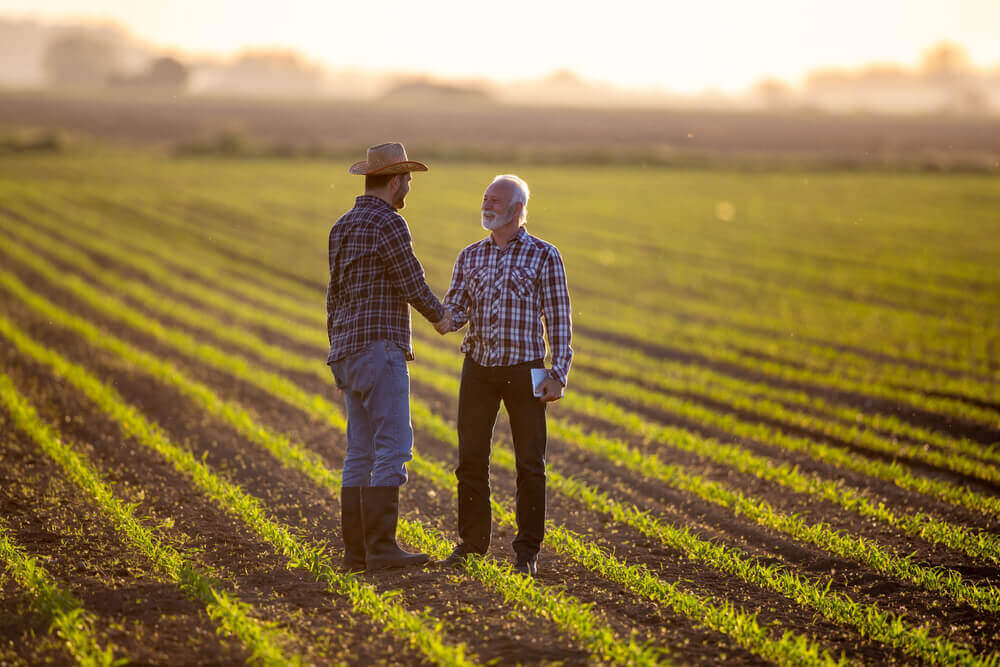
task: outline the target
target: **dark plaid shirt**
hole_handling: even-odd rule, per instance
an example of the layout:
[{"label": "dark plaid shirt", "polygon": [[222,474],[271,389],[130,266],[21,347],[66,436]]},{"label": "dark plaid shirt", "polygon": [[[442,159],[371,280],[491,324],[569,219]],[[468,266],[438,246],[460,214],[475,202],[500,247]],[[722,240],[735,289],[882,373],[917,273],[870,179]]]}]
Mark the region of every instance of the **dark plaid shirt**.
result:
[{"label": "dark plaid shirt", "polygon": [[387,203],[378,197],[364,195],[356,198],[355,206],[334,224],[329,234],[329,280],[327,294],[327,325],[330,348],[328,364],[360,351],[373,341],[385,339],[395,343],[405,350],[408,359],[413,360],[409,303],[430,321],[435,322],[443,317],[442,306],[425,281],[423,269],[413,252],[411,236],[405,220]]},{"label": "dark plaid shirt", "polygon": [[508,366],[545,357],[544,331],[548,337],[552,368],[560,382],[565,386],[573,355],[570,344],[572,329],[570,301],[563,262],[556,247],[531,235],[522,227],[503,250],[498,247],[490,236],[463,249],[457,258],[450,287],[444,301],[445,308],[451,312],[453,330],[470,323],[461,349],[482,366]]}]

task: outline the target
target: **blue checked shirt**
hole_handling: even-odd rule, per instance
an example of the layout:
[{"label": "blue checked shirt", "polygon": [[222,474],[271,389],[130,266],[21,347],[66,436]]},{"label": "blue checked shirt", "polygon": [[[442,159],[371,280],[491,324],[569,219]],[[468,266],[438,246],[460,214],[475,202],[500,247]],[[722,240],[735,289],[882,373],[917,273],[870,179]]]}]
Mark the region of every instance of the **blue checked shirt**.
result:
[{"label": "blue checked shirt", "polygon": [[414,255],[410,233],[405,221],[388,203],[377,197],[364,195],[356,198],[355,206],[334,224],[329,234],[329,280],[327,292],[327,325],[330,348],[327,360],[328,364],[360,351],[373,341],[384,339],[397,344],[405,351],[408,359],[413,360],[409,303],[431,322],[438,322],[444,314],[441,304],[426,283],[422,266]]},{"label": "blue checked shirt", "polygon": [[572,327],[570,301],[563,262],[556,247],[531,235],[522,227],[502,251],[490,236],[463,249],[457,258],[450,287],[444,301],[445,308],[452,314],[452,330],[460,329],[467,321],[470,326],[460,349],[482,366],[508,366],[546,357],[543,331],[548,337],[552,369],[558,380],[565,386],[573,355],[571,344]]}]

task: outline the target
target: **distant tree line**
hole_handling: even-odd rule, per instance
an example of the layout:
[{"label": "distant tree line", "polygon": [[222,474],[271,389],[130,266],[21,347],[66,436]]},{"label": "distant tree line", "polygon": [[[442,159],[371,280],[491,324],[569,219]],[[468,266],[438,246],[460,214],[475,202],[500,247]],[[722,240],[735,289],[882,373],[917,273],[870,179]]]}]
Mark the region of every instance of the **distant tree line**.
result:
[{"label": "distant tree line", "polygon": [[828,69],[813,71],[807,77],[801,89],[797,89],[778,79],[766,79],[755,85],[754,94],[759,102],[771,109],[812,107],[842,111],[887,110],[903,111],[915,109],[954,113],[983,114],[1000,107],[1000,73],[977,70],[970,62],[963,48],[955,44],[944,42],[934,45],[924,53],[919,67],[909,68],[893,64],[872,64],[856,70]]},{"label": "distant tree line", "polygon": [[136,73],[126,73],[121,70],[120,46],[112,40],[103,36],[86,32],[70,32],[53,38],[44,52],[43,66],[47,82],[51,87],[81,89],[126,88],[178,93],[186,89],[189,79],[189,68],[173,57],[163,56],[153,58],[144,69]]}]

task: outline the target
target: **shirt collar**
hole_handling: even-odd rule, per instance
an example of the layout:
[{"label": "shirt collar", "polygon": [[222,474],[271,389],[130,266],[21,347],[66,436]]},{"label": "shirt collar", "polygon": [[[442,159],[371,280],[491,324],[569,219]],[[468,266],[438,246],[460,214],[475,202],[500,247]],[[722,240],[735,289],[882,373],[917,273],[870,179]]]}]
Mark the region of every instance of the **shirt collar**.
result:
[{"label": "shirt collar", "polygon": [[360,195],[356,197],[355,205],[358,206],[373,208],[380,208],[395,212],[395,210],[389,204],[379,197],[371,195]]},{"label": "shirt collar", "polygon": [[[527,233],[524,225],[520,225],[517,233],[508,242],[507,246],[523,241],[526,237]],[[496,248],[498,247],[491,234],[485,238],[486,243],[491,245]]]}]

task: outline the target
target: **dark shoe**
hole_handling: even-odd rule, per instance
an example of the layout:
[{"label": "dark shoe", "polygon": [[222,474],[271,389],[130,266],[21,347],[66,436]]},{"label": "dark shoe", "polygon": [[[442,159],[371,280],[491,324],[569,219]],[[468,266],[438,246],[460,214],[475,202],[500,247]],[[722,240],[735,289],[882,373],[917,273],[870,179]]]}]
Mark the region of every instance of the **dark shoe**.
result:
[{"label": "dark shoe", "polygon": [[458,569],[462,568],[470,552],[461,545],[455,547],[450,555],[446,558],[439,561],[435,561],[435,565],[442,567],[446,567]]},{"label": "dark shoe", "polygon": [[536,577],[537,573],[537,561],[536,557],[529,557],[531,558],[517,556],[513,568],[515,572],[532,578]]},{"label": "dark shoe", "polygon": [[396,533],[398,518],[398,487],[362,487],[362,511],[364,522],[364,532],[366,552],[366,568],[368,571],[425,564],[430,559],[425,553],[409,553],[399,548],[396,541]]},{"label": "dark shoe", "polygon": [[343,570],[349,572],[363,572],[366,567],[366,552],[362,512],[362,502],[361,487],[342,487],[341,494],[341,515],[342,535],[345,547],[343,566]]}]

